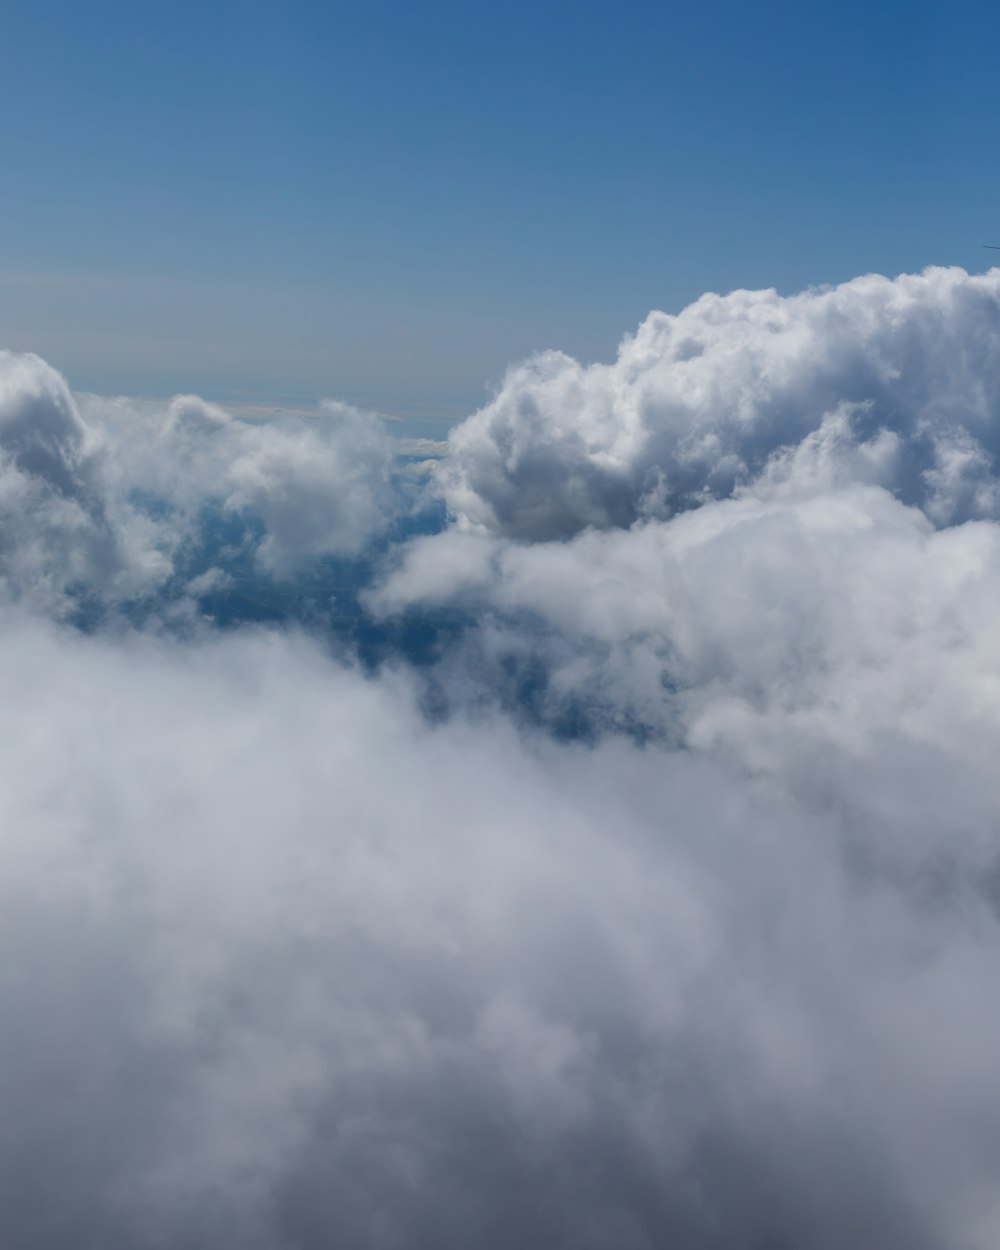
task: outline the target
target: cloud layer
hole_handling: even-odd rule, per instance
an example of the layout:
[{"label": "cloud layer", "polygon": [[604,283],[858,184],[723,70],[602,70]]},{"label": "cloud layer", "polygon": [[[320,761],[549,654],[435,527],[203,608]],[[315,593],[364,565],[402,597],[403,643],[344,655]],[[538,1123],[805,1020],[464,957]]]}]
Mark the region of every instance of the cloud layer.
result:
[{"label": "cloud layer", "polygon": [[[403,687],[364,681],[294,638],[255,636],[200,643],[78,640],[7,621],[1,661],[5,975],[0,991],[4,1102],[16,1130],[2,1142],[6,1227],[17,1245],[58,1245],[85,1229],[93,1244],[211,1246],[225,1233],[247,1246],[538,1244],[606,1246],[793,1244],[986,1245],[996,1229],[997,1007],[988,993],[999,950],[989,860],[980,867],[965,837],[946,838],[925,814],[920,830],[956,867],[909,849],[906,881],[844,859],[855,837],[869,851],[918,810],[916,796],[859,832],[845,810],[816,811],[700,754],[524,743],[504,724],[425,726]],[[980,819],[961,772],[931,754],[941,807]]]},{"label": "cloud layer", "polygon": [[[782,299],[769,292],[708,296],[674,318],[654,313],[609,367],[548,355],[514,368],[493,403],[458,428],[432,475],[452,517],[438,532],[407,538],[394,451],[377,421],[333,403],[312,418],[250,423],[189,396],[165,405],[74,397],[37,357],[0,358],[0,967],[0,1080],[7,1130],[0,1137],[0,1216],[15,1250],[64,1247],[314,1250],[333,1244],[421,1250],[519,1245],[609,1250],[867,1247],[988,1250],[1000,1234],[1000,1008],[993,990],[1000,947],[1000,655],[1000,538],[996,471],[1000,272],[932,271]],[[242,595],[254,578],[282,588],[280,627],[219,630],[206,606],[223,585]],[[350,594],[328,580],[337,559],[351,564]],[[366,669],[329,643],[356,638]]]}]

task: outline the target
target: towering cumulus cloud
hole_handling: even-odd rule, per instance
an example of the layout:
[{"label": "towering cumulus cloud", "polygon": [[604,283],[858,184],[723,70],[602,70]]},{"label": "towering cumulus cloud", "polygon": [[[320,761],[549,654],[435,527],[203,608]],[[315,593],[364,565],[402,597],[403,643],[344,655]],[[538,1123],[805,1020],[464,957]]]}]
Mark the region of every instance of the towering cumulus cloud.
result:
[{"label": "towering cumulus cloud", "polygon": [[0,354],[0,577],[8,595],[28,598],[56,609],[71,585],[99,586],[103,592],[123,568],[123,559],[115,534],[109,525],[98,477],[97,441],[82,420],[63,380],[37,357]]},{"label": "towering cumulus cloud", "polygon": [[[418,538],[400,460],[377,420],[334,403],[312,416],[249,422],[189,396],[165,405],[74,397],[37,358],[4,358],[0,399],[0,1035],[0,1228],[14,1250],[98,1245],[109,1250],[537,1247],[591,1250],[992,1249],[1000,1236],[1000,1006],[994,989],[1000,952],[1000,495],[1000,273],[931,272],[782,299],[769,292],[706,297],[674,318],[654,313],[609,367],[548,355],[512,369],[496,400],[456,429],[433,475],[451,519]],[[222,629],[208,589],[226,583],[234,597],[268,585],[280,622]]]},{"label": "towering cumulus cloud", "polygon": [[880,434],[865,472],[941,522],[996,515],[1000,504],[992,469],[1000,443],[994,408],[999,377],[1000,271],[972,278],[963,271],[938,269],[894,280],[871,275],[833,289],[784,298],[769,290],[705,296],[676,316],[654,312],[623,345],[615,364],[585,366],[553,351],[511,369],[495,401],[455,431],[444,477],[447,498],[460,524],[531,541],[569,537],[583,529],[627,526],[642,518],[662,518],[727,494],[756,477],[778,448],[796,446],[831,422],[862,443]]}]

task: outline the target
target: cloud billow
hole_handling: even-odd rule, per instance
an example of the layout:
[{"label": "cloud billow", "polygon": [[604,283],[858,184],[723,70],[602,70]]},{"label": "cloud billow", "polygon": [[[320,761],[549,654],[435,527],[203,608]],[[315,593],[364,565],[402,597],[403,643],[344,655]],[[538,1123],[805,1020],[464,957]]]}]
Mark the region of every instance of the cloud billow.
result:
[{"label": "cloud billow", "polygon": [[772,290],[704,296],[677,315],[653,313],[622,346],[615,363],[584,366],[559,352],[547,352],[511,369],[493,401],[455,430],[442,474],[443,490],[459,525],[529,541],[566,538],[586,528],[626,527],[640,519],[662,519],[753,482],[776,451],[799,445],[831,419],[852,414],[852,437],[863,443],[881,435],[881,459],[869,467],[879,482],[941,523],[1000,514],[995,469],[1000,444],[995,417],[1000,378],[1000,270],[973,277],[961,270],[932,269],[892,280],[872,274],[834,288],[782,297]]},{"label": "cloud billow", "polygon": [[160,593],[184,573],[186,552],[201,539],[200,529],[206,507],[251,522],[243,537],[257,568],[266,576],[285,581],[320,557],[358,557],[391,526],[400,505],[391,483],[392,447],[379,419],[340,403],[323,404],[314,416],[261,421],[242,420],[194,396],[179,396],[166,405],[72,396],[60,375],[37,356],[0,353],[0,584],[9,600],[29,602],[56,615],[70,615],[82,600],[117,606]]},{"label": "cloud billow", "polygon": [[72,1231],[112,1246],[213,1245],[226,1227],[245,1245],[507,1245],[512,1234],[529,1244],[742,1246],[752,1244],[938,1246],[956,1221],[972,1222],[992,1194],[997,1159],[988,1128],[996,1108],[995,1009],[981,991],[998,943],[986,900],[967,893],[960,910],[902,894],[891,880],[862,885],[842,863],[837,824],[788,798],[754,792],[737,769],[685,754],[524,743],[504,724],[427,728],[404,688],[363,681],[302,641],[257,635],[200,642],[82,639],[7,622],[0,675],[9,696],[0,730],[14,745],[2,759],[5,965],[13,971],[0,986],[4,1103],[19,1128],[0,1143],[4,1175],[23,1178],[5,1197],[5,1226],[17,1245],[59,1246]]},{"label": "cloud billow", "polygon": [[[459,428],[433,474],[453,516],[437,533],[406,537],[390,442],[371,417],[332,403],[314,417],[248,422],[191,396],[160,404],[78,397],[37,357],[0,360],[0,965],[0,1091],[10,1132],[0,1135],[0,1221],[14,1250],[244,1246],[254,1250],[551,1246],[590,1250],[775,1250],[779,1247],[988,1250],[1000,1229],[1000,1013],[993,990],[1000,947],[1000,664],[994,638],[1000,603],[995,352],[1000,275],[934,270],[782,299],[769,292],[706,297],[674,318],[654,313],[611,366],[584,367],[551,354],[513,369],[494,402]],[[300,610],[304,582],[328,602],[323,560],[356,560],[351,629],[381,636],[380,663],[361,668]],[[239,595],[253,577],[287,588],[278,624],[219,630],[205,606],[224,583]],[[80,631],[69,607],[87,595],[105,605],[147,604],[142,627],[111,611]],[[428,636],[419,662],[394,640],[399,621]]]}]

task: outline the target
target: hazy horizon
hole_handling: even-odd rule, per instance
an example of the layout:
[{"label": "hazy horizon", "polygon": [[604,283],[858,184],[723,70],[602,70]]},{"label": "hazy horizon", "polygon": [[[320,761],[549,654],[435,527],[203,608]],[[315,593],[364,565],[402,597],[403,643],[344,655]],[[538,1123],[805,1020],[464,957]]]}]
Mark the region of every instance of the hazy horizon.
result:
[{"label": "hazy horizon", "polygon": [[611,360],[621,338],[656,308],[676,314],[706,291],[775,288],[784,295],[874,272],[892,275],[941,264],[983,269],[999,236],[1000,164],[993,159],[988,121],[999,94],[991,52],[1000,40],[1000,15],[984,2],[910,4],[903,21],[893,5],[772,3],[759,10],[730,0],[698,5],[635,3],[618,15],[597,4],[400,3],[179,3],[161,11],[109,0],[83,8],[62,1],[7,6],[7,63],[0,100],[9,122],[0,178],[0,340],[8,349],[36,351],[66,373],[74,388],[98,393],[329,396],[400,415],[455,421],[482,406],[510,363],[547,348],[588,360]]},{"label": "hazy horizon", "polygon": [[845,1250],[994,1250],[1000,1239],[1000,643],[1000,272],[981,245],[1000,241],[1000,165],[992,156],[1000,11],[982,4],[700,4],[261,3],[54,4],[6,6],[0,213],[0,1233],[3,1250]]}]

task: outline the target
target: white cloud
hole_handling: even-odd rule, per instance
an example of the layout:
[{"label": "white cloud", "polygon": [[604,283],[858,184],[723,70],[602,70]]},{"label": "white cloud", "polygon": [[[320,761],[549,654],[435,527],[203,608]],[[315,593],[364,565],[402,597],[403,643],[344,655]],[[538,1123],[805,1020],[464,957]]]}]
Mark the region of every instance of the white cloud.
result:
[{"label": "white cloud", "polygon": [[622,527],[724,496],[753,479],[781,447],[798,445],[835,414],[850,408],[862,443],[894,436],[896,455],[870,466],[899,497],[923,507],[940,523],[996,514],[995,457],[1000,448],[995,397],[1000,390],[1000,269],[973,277],[959,269],[932,269],[892,280],[872,274],[835,287],[782,298],[772,290],[704,296],[676,316],[655,312],[625,341],[614,364],[586,366],[553,351],[511,368],[495,400],[456,429],[440,480],[458,524],[527,540],[565,538],[586,527]]},{"label": "white cloud", "polygon": [[315,556],[358,554],[387,528],[393,518],[396,504],[389,480],[393,449],[380,419],[339,402],[325,401],[313,416],[290,415],[265,421],[242,420],[194,396],[177,396],[166,408],[140,407],[128,401],[109,402],[90,397],[85,413],[103,432],[113,449],[118,490],[142,491],[177,508],[176,520],[188,530],[199,507],[213,499],[233,513],[250,512],[264,524],[265,533],[256,554],[263,568],[280,576],[291,576]]},{"label": "white cloud", "polygon": [[[1000,1059],[994,981],[1000,946],[1000,664],[994,638],[1000,603],[995,344],[1000,276],[936,271],[781,299],[770,292],[705,298],[675,318],[654,313],[612,366],[585,368],[554,354],[513,369],[495,403],[459,428],[436,472],[458,523],[397,547],[366,601],[373,614],[445,621],[434,663],[408,669],[400,654],[366,677],[292,630],[215,632],[191,614],[183,638],[116,627],[85,637],[55,624],[78,583],[107,600],[165,583],[207,502],[261,522],[245,539],[259,565],[288,578],[318,554],[359,552],[393,517],[385,436],[367,415],[333,404],[313,416],[250,423],[191,396],[164,406],[71,397],[58,375],[34,357],[0,362],[0,845],[0,1095],[11,1132],[0,1135],[0,1206],[12,1245],[205,1248],[563,1246],[594,1250],[860,1245],[988,1250],[1000,1231]],[[516,682],[543,726],[576,708],[594,739],[572,744],[499,710]],[[193,595],[232,585],[236,563],[191,572]],[[424,705],[452,712],[432,725]]]},{"label": "white cloud", "polygon": [[268,531],[258,554],[264,566],[279,574],[290,574],[311,557],[333,554],[356,555],[385,530],[393,515],[393,497],[389,477],[392,451],[387,435],[378,420],[345,404],[327,402],[311,423],[300,422],[291,427],[255,428],[252,439],[244,434],[244,447],[227,467],[227,507],[250,510],[261,517]]},{"label": "white cloud", "polygon": [[[110,1246],[215,1245],[224,1227],[244,1245],[508,1245],[511,1227],[524,1244],[745,1246],[749,1236],[836,1247],[853,1238],[882,1246],[990,1245],[995,1232],[997,1013],[990,994],[999,938],[988,897],[969,880],[957,906],[951,897],[860,874],[844,856],[854,830],[838,815],[758,790],[735,770],[704,757],[610,742],[596,749],[523,741],[500,723],[426,727],[401,683],[363,681],[299,639],[260,634],[191,643],[76,638],[5,618],[0,663],[3,896],[0,1083],[12,1133],[0,1139],[4,1175],[31,1179],[6,1193],[5,1225],[15,1244],[58,1245],[86,1230]],[[936,780],[950,786],[959,775],[936,759]],[[58,1202],[40,1196],[43,1175],[54,1179]]]},{"label": "white cloud", "polygon": [[[384,613],[412,606],[456,609],[481,622],[446,671],[455,704],[498,687],[510,658],[528,655],[545,663],[551,717],[571,700],[608,726],[639,724],[677,744],[727,758],[821,811],[835,805],[861,822],[880,821],[879,804],[896,803],[900,816],[879,832],[878,853],[916,863],[940,847],[938,823],[952,804],[978,812],[970,825],[947,830],[948,852],[981,864],[996,848],[991,814],[1000,800],[991,762],[1000,750],[1000,670],[992,637],[1000,605],[1000,527],[990,521],[940,529],[877,486],[852,486],[802,497],[769,487],[763,497],[749,494],[625,531],[589,531],[566,543],[515,544],[471,532],[420,539],[370,602]],[[929,806],[926,785],[936,759],[955,774],[954,786]],[[889,800],[879,779],[880,765],[893,758],[888,787],[900,793]],[[920,785],[901,781],[908,767],[925,776]]]},{"label": "white cloud", "polygon": [[99,438],[82,420],[62,378],[38,358],[0,353],[0,584],[8,596],[25,597],[48,611],[63,611],[68,589],[80,585],[104,594],[123,581],[132,582],[129,553],[108,516],[99,470],[103,451]]},{"label": "white cloud", "polygon": [[8,599],[24,600],[57,615],[72,611],[82,598],[114,603],[151,593],[174,576],[179,549],[196,538],[200,509],[212,502],[233,514],[249,514],[264,527],[255,549],[260,568],[279,577],[292,576],[318,555],[358,555],[390,525],[398,506],[389,480],[393,448],[378,419],[343,404],[328,402],[311,418],[292,417],[264,422],[243,421],[194,396],[179,396],[167,405],[82,397],[83,412],[59,374],[36,356],[1,353],[0,358],[0,583]]}]

